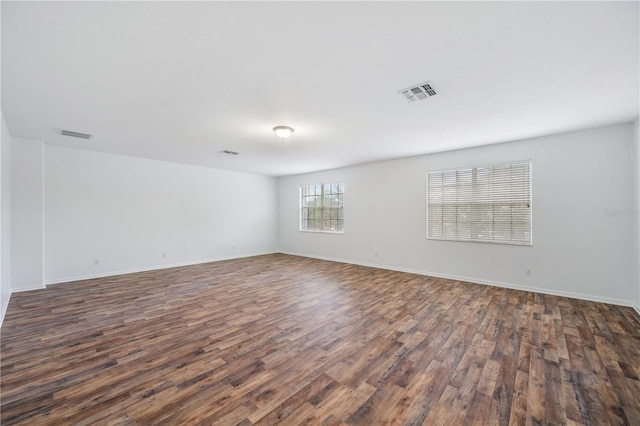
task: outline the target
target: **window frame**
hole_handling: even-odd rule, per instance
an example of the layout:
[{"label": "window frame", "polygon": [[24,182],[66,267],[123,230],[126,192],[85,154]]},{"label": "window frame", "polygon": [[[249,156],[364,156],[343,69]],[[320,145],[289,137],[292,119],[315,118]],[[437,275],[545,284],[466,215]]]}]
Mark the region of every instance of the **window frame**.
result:
[{"label": "window frame", "polygon": [[[313,184],[300,185],[298,194],[299,202],[299,232],[318,233],[335,234],[342,235],[345,231],[344,208],[344,203],[345,185],[344,181],[335,181],[333,182],[324,182]],[[341,225],[341,230],[319,229],[308,229],[308,223],[309,219],[307,216],[307,229],[303,228],[304,219],[303,209],[310,207],[304,205],[303,197],[318,197],[322,203],[321,206],[314,206],[315,209],[320,209],[321,213],[321,219],[312,219],[316,221],[324,222],[326,220],[330,222],[335,220]],[[333,186],[338,184],[338,192],[330,192],[329,195],[335,194],[340,196],[341,203],[334,206],[325,206],[325,194],[326,186]],[[303,188],[307,188],[307,192],[312,187],[321,187],[321,194],[308,195],[304,195]],[[331,218],[331,210],[338,209],[337,219]],[[329,218],[324,218],[328,211]]]},{"label": "window frame", "polygon": [[[506,245],[525,246],[533,246],[533,163],[531,159],[487,164],[466,166],[454,168],[427,170],[426,207],[426,239],[439,241],[472,242]],[[527,195],[525,210],[528,214],[528,229],[522,228],[521,232],[526,235],[528,233],[528,239],[521,240],[517,239],[495,239],[496,228],[495,209],[497,204],[494,200],[496,195],[495,187],[492,191],[490,196],[492,200],[485,203],[492,206],[491,238],[474,238],[472,231],[469,238],[461,237],[458,229],[454,238],[445,235],[444,209],[442,213],[441,225],[443,228],[441,234],[435,236],[431,235],[430,206],[437,203],[431,203],[431,194],[432,188],[431,183],[432,175],[440,174],[444,180],[444,173],[456,173],[455,197],[458,198],[460,185],[457,184],[458,172],[471,170],[472,179],[471,188],[471,198],[477,197],[479,192],[475,187],[473,180],[477,178],[478,169],[495,169],[506,166],[522,165],[528,164],[528,175],[526,183],[527,188],[521,193]],[[450,205],[473,205],[474,199],[462,203],[440,202],[441,206]],[[469,221],[470,231],[474,225],[479,226],[480,220]],[[513,215],[513,209],[517,206],[518,202],[513,200],[509,204]],[[455,212],[456,226],[459,221],[458,212]],[[513,229],[513,216],[510,221]],[[476,178],[474,178],[474,169]]]}]

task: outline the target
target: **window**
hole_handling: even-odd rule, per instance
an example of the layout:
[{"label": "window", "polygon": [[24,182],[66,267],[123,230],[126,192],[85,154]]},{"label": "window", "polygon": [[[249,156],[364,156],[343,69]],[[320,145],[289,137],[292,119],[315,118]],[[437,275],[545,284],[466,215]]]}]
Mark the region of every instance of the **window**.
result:
[{"label": "window", "polygon": [[473,241],[522,245],[532,245],[532,231],[531,160],[511,163],[469,167],[449,170],[428,171],[427,216],[427,238],[440,240]]},{"label": "window", "polygon": [[300,231],[339,233],[344,233],[344,214],[343,205],[344,183],[330,183],[326,184],[307,185],[300,187]]}]

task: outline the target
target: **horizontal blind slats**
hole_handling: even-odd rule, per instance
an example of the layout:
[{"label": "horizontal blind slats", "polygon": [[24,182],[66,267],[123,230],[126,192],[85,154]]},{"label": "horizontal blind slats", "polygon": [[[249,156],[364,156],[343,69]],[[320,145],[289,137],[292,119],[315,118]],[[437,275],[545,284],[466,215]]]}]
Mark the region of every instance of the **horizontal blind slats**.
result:
[{"label": "horizontal blind slats", "polygon": [[428,218],[427,230],[428,238],[457,240],[514,242],[518,244],[531,243],[531,161],[471,167],[454,170],[432,171],[428,172],[428,208],[427,212]]}]

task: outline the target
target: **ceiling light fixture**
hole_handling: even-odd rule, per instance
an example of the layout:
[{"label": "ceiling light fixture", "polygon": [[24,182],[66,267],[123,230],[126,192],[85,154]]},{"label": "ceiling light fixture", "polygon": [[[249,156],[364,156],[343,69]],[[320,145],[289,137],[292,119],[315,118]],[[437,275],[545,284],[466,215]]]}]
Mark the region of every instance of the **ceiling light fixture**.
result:
[{"label": "ceiling light fixture", "polygon": [[285,139],[291,136],[291,135],[294,131],[295,130],[291,127],[287,126],[277,126],[273,128],[274,133],[280,138]]}]

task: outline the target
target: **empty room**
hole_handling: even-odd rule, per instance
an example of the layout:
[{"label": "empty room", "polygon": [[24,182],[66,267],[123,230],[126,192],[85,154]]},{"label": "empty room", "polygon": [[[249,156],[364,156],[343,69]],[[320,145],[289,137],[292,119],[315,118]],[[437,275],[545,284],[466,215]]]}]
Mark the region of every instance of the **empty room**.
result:
[{"label": "empty room", "polygon": [[391,2],[271,1],[205,2],[30,2],[1,1],[0,418],[1,425],[556,425],[640,425],[640,2]]}]

